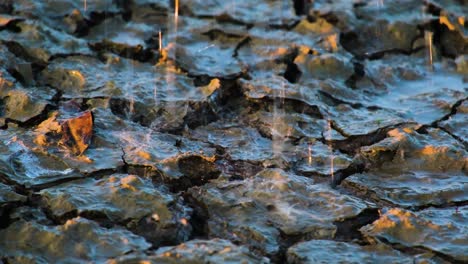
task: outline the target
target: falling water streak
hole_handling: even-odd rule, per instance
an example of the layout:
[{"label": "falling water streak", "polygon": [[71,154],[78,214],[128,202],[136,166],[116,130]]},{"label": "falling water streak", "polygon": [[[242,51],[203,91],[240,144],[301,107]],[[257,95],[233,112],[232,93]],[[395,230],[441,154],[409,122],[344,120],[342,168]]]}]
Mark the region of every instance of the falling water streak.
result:
[{"label": "falling water streak", "polygon": [[378,5],[379,9],[382,8],[383,8],[384,4],[384,0],[378,0]]},{"label": "falling water streak", "polygon": [[331,121],[329,118],[327,124],[328,137],[330,142],[329,142],[328,146],[330,153],[330,173],[332,178],[332,182],[334,182],[334,160],[333,147],[331,142],[332,136],[332,130]]},{"label": "falling water streak", "polygon": [[425,39],[427,43],[428,49],[428,55],[429,69],[432,70],[433,70],[433,32],[429,31],[425,31]]},{"label": "falling water streak", "polygon": [[161,55],[162,52],[162,47],[163,49],[162,44],[162,33],[160,29],[159,32],[158,36],[159,40],[159,51]]},{"label": "falling water streak", "polygon": [[[129,119],[131,119],[135,112],[135,100],[133,90],[134,90],[133,87],[127,85],[126,94],[128,94],[130,102],[129,105],[128,113],[127,114]],[[135,73],[135,65],[134,67],[135,61],[133,60],[130,61],[131,65],[131,72],[133,76]]]},{"label": "falling water streak", "polygon": [[[279,157],[283,149],[283,141],[284,139],[279,131],[280,125],[279,123],[282,122],[282,115],[284,118],[284,113],[279,111],[284,108],[285,88],[285,83],[283,78],[281,81],[281,87],[279,92],[275,92],[276,96],[273,102],[273,115],[272,134],[272,148],[274,157]],[[283,14],[283,10],[283,9],[279,11]],[[273,55],[270,56],[273,57]],[[278,99],[279,96],[279,101]]]},{"label": "falling water streak", "polygon": [[179,5],[179,1],[177,0],[175,0],[175,11],[174,9],[175,17],[175,22],[176,24],[178,19]]},{"label": "falling water streak", "polygon": [[311,165],[312,163],[312,147],[311,143],[308,143],[308,164]]},{"label": "falling water streak", "polygon": [[84,12],[88,11],[87,10],[87,0],[84,0]]}]

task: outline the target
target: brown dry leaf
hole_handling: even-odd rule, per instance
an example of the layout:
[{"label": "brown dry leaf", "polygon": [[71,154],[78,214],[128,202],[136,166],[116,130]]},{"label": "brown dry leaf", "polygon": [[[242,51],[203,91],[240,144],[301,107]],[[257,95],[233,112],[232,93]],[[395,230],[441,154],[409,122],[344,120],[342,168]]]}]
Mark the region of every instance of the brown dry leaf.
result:
[{"label": "brown dry leaf", "polygon": [[80,155],[87,149],[90,143],[92,136],[93,119],[91,111],[86,111],[79,116],[74,118],[66,119],[62,124],[62,133],[61,143],[71,149],[74,154]]}]

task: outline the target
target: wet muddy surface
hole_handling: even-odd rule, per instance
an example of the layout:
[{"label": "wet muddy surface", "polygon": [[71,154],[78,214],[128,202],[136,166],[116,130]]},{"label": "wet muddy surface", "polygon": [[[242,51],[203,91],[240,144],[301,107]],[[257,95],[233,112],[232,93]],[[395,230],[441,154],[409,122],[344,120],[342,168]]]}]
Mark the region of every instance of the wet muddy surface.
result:
[{"label": "wet muddy surface", "polygon": [[306,263],[463,263],[467,261],[468,141],[468,4],[465,0],[337,1],[278,0],[241,1],[61,0],[54,1],[10,0],[0,2],[0,263],[70,263],[93,262],[122,263]]}]

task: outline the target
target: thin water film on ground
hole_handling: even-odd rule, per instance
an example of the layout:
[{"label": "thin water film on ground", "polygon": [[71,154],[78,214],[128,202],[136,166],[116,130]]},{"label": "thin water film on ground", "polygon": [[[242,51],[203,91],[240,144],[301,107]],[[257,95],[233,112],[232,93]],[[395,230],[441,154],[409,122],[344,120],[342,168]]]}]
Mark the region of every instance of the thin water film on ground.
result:
[{"label": "thin water film on ground", "polygon": [[270,0],[243,1],[227,0],[6,0],[0,1],[0,263],[432,263],[464,263],[468,262],[468,2],[464,0]]}]

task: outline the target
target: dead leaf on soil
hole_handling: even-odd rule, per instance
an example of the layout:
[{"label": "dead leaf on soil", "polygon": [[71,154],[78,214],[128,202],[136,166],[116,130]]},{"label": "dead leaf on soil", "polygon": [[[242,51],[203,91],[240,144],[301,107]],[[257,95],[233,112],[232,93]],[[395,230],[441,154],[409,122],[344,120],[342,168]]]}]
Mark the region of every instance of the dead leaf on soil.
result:
[{"label": "dead leaf on soil", "polygon": [[60,141],[60,144],[68,147],[73,153],[77,155],[81,155],[88,147],[90,143],[92,136],[93,119],[91,111],[87,111],[76,117],[65,120],[61,125],[62,127],[62,137]]}]

